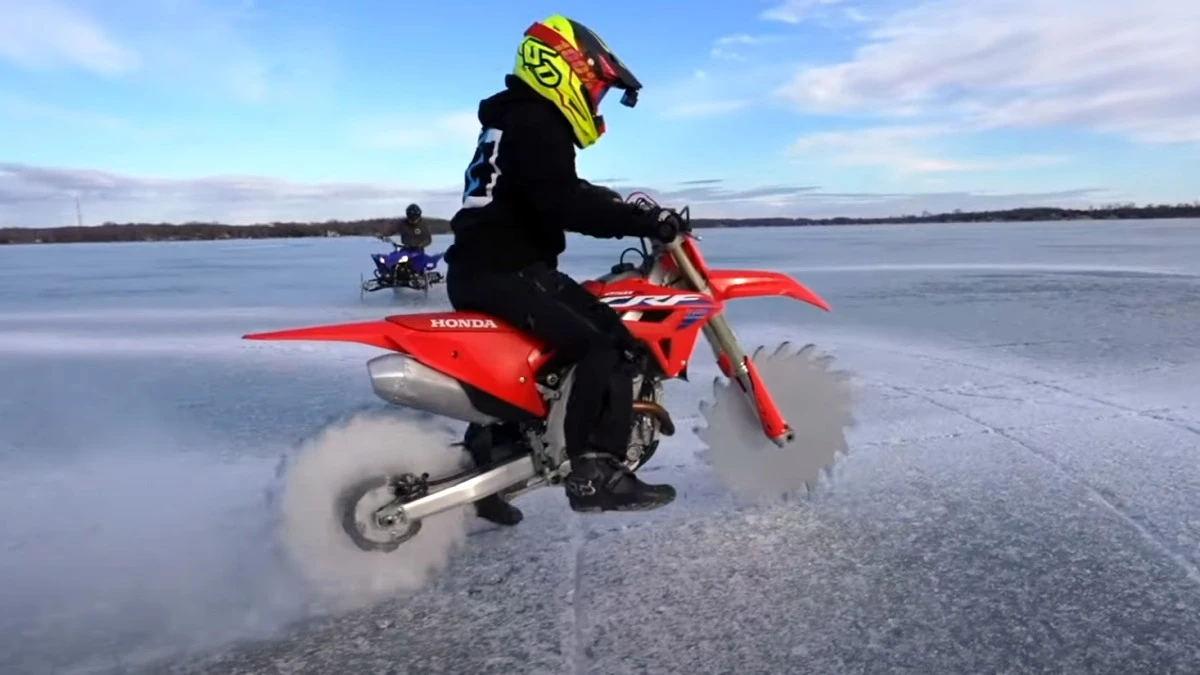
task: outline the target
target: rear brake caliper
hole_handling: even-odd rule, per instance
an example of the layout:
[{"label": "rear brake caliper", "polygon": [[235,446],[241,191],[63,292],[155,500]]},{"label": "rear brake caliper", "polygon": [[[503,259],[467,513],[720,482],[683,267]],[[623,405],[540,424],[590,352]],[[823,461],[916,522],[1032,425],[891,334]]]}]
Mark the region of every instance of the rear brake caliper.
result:
[{"label": "rear brake caliper", "polygon": [[395,479],[392,484],[395,501],[380,508],[375,514],[376,523],[385,528],[390,528],[402,523],[405,519],[403,511],[403,505],[427,495],[429,491],[429,473],[424,473],[419,476],[412,474],[405,474]]}]

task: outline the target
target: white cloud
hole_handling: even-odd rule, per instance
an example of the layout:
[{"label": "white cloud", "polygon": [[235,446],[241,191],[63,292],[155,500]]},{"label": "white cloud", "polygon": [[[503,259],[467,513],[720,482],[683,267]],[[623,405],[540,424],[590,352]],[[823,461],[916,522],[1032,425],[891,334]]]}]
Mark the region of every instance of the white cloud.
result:
[{"label": "white cloud", "polygon": [[54,0],[0,0],[0,53],[0,57],[26,67],[37,68],[71,67],[80,68],[102,75],[115,75],[138,68],[142,60],[136,52],[121,45],[92,19]]},{"label": "white cloud", "polygon": [[666,119],[678,119],[712,117],[731,114],[752,108],[764,99],[762,92],[784,74],[777,64],[739,64],[732,69],[716,67],[714,71],[696,70],[687,78],[678,82],[658,87],[644,98],[655,109],[657,114]]},{"label": "white cloud", "polygon": [[735,34],[721,37],[714,41],[710,54],[713,58],[739,61],[743,61],[747,58],[743,52],[748,49],[779,41],[783,37],[774,35],[763,35]]},{"label": "white cloud", "polygon": [[1069,158],[1055,155],[1020,155],[979,159],[960,159],[942,156],[926,146],[929,140],[938,136],[955,133],[960,130],[940,125],[920,125],[916,126],[892,126],[861,128],[848,131],[820,132],[801,137],[790,150],[797,155],[818,157],[843,165],[884,167],[903,174],[927,174],[953,172],[980,172],[1008,170],[1065,163]]},{"label": "white cloud", "polygon": [[383,120],[373,120],[360,123],[352,132],[354,139],[362,146],[383,150],[412,150],[434,148],[452,144],[462,146],[472,145],[480,133],[480,125],[476,112],[457,111],[429,117],[407,116]]},{"label": "white cloud", "polygon": [[50,121],[93,128],[105,131],[130,131],[134,130],[125,120],[110,116],[66,109],[7,92],[0,91],[0,112],[6,116],[33,119],[43,122]]},{"label": "white cloud", "polygon": [[284,220],[313,221],[391,216],[400,213],[409,202],[418,201],[430,215],[451,215],[456,207],[461,188],[426,190],[380,182],[300,182],[260,176],[212,176],[189,179],[170,179],[132,175],[89,169],[42,167],[0,162],[0,226],[53,226],[74,224],[74,199],[81,200],[86,222],[180,222],[192,220],[216,220],[236,224]]},{"label": "white cloud", "polygon": [[763,19],[791,24],[798,24],[815,11],[825,6],[839,3],[843,0],[784,0],[782,3],[765,11],[759,17]]},{"label": "white cloud", "polygon": [[[86,169],[45,167],[0,162],[0,226],[57,226],[75,224],[74,199],[79,197],[86,223],[219,221],[234,224],[291,221],[311,222],[397,216],[410,201],[418,201],[431,216],[450,217],[458,206],[461,186],[425,190],[381,182],[300,182],[260,176],[212,176],[189,179],[166,179]],[[659,188],[613,184],[622,194],[641,188],[668,205],[692,205],[693,217],[785,217],[886,216],[916,213],[1042,205],[1087,205],[1105,197],[1101,190],[1079,189],[1040,193],[1012,193],[992,194],[973,192],[898,193],[829,192],[817,186],[785,186],[733,187],[718,179],[702,179]]]},{"label": "white cloud", "polygon": [[895,113],[899,108],[936,115],[951,114],[983,127],[1031,127],[1072,126],[1123,134],[1149,142],[1200,141],[1200,80],[1195,74],[1200,65],[1200,2],[1193,0],[975,0],[937,0],[870,22],[869,40],[849,61],[804,70],[776,92],[807,111]]},{"label": "white cloud", "polygon": [[693,101],[674,104],[663,113],[664,117],[671,119],[677,119],[707,117],[722,115],[744,109],[751,105],[751,101],[739,99],[724,100]]}]

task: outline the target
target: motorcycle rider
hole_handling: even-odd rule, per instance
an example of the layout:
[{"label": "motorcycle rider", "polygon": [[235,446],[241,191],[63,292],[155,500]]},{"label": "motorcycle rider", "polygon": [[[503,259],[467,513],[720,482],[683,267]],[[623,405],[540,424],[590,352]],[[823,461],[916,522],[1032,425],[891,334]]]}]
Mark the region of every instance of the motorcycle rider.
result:
[{"label": "motorcycle rider", "polygon": [[[575,166],[576,148],[591,147],[606,130],[598,108],[606,93],[614,87],[625,91],[621,103],[633,108],[642,85],[597,34],[575,20],[556,15],[532,25],[523,35],[512,74],[506,76],[504,90],[480,102],[478,116],[482,129],[473,158],[465,173],[462,207],[450,221],[455,241],[446,254],[448,298],[456,310],[487,313],[542,340],[576,366],[564,428],[571,471],[565,482],[569,505],[576,511],[622,511],[654,509],[674,501],[674,487],[645,484],[616,459],[625,455],[632,424],[633,370],[643,351],[617,313],[557,268],[567,230],[603,239],[637,235],[669,243],[685,224],[674,212],[657,209],[648,212],[624,202],[616,191],[592,185],[578,177]],[[493,522],[512,525],[522,520],[520,511],[495,494],[476,503],[477,514]]]}]

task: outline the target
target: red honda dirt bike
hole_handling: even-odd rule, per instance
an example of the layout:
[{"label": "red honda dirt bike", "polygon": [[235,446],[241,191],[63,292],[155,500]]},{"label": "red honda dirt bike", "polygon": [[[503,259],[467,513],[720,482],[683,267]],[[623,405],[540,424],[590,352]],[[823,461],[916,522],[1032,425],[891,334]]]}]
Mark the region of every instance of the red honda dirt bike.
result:
[{"label": "red honda dirt bike", "polygon": [[[342,493],[342,526],[357,546],[366,551],[392,551],[417,534],[424,519],[498,493],[511,498],[540,487],[561,485],[570,468],[564,449],[562,430],[567,396],[573,381],[573,365],[561,363],[539,341],[487,315],[467,311],[392,315],[378,321],[321,326],[247,335],[245,339],[334,341],[366,344],[393,352],[368,361],[368,372],[375,394],[387,402],[469,423],[462,445],[484,453],[491,461],[454,475],[432,480],[427,473],[374,477]],[[786,274],[766,271],[710,269],[687,226],[672,243],[626,249],[608,275],[582,284],[617,312],[648,351],[645,370],[634,379],[634,422],[624,463],[634,472],[648,461],[659,445],[659,435],[673,436],[676,426],[662,403],[662,381],[687,377],[688,364],[701,333],[708,339],[720,369],[752,406],[733,414],[756,414],[763,434],[778,447],[786,446],[796,435],[773,400],[753,359],[746,355],[722,313],[727,300],[781,295],[830,311],[825,300]],[[642,208],[658,207],[648,196],[640,195],[630,199]],[[642,255],[640,265],[624,261],[629,252]],[[833,451],[818,461],[823,467],[835,460]],[[686,224],[690,213],[686,207],[677,213]]]}]

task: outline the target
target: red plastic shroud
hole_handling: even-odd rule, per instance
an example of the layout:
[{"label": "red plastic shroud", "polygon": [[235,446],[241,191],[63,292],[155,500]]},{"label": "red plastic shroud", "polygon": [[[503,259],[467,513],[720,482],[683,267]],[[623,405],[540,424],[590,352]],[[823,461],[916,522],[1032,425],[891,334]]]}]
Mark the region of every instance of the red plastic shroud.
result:
[{"label": "red plastic shroud", "polygon": [[[391,315],[380,321],[329,325],[246,335],[243,339],[323,341],[358,343],[407,354],[428,366],[508,402],[535,415],[544,416],[548,411],[536,387],[536,374],[553,355],[541,342],[488,315],[468,311]],[[658,286],[640,278],[606,284],[591,280],[582,284],[621,314],[633,334],[644,341],[669,378],[680,376],[691,356],[705,324],[724,308],[724,301],[749,297],[786,296],[830,312],[830,306],[814,292],[786,274],[765,271],[709,269],[695,244],[690,238],[682,243],[688,255],[711,284],[713,295]],[[768,435],[783,422],[752,367],[753,392]],[[722,358],[721,368],[727,375],[731,372],[727,358]]]}]

